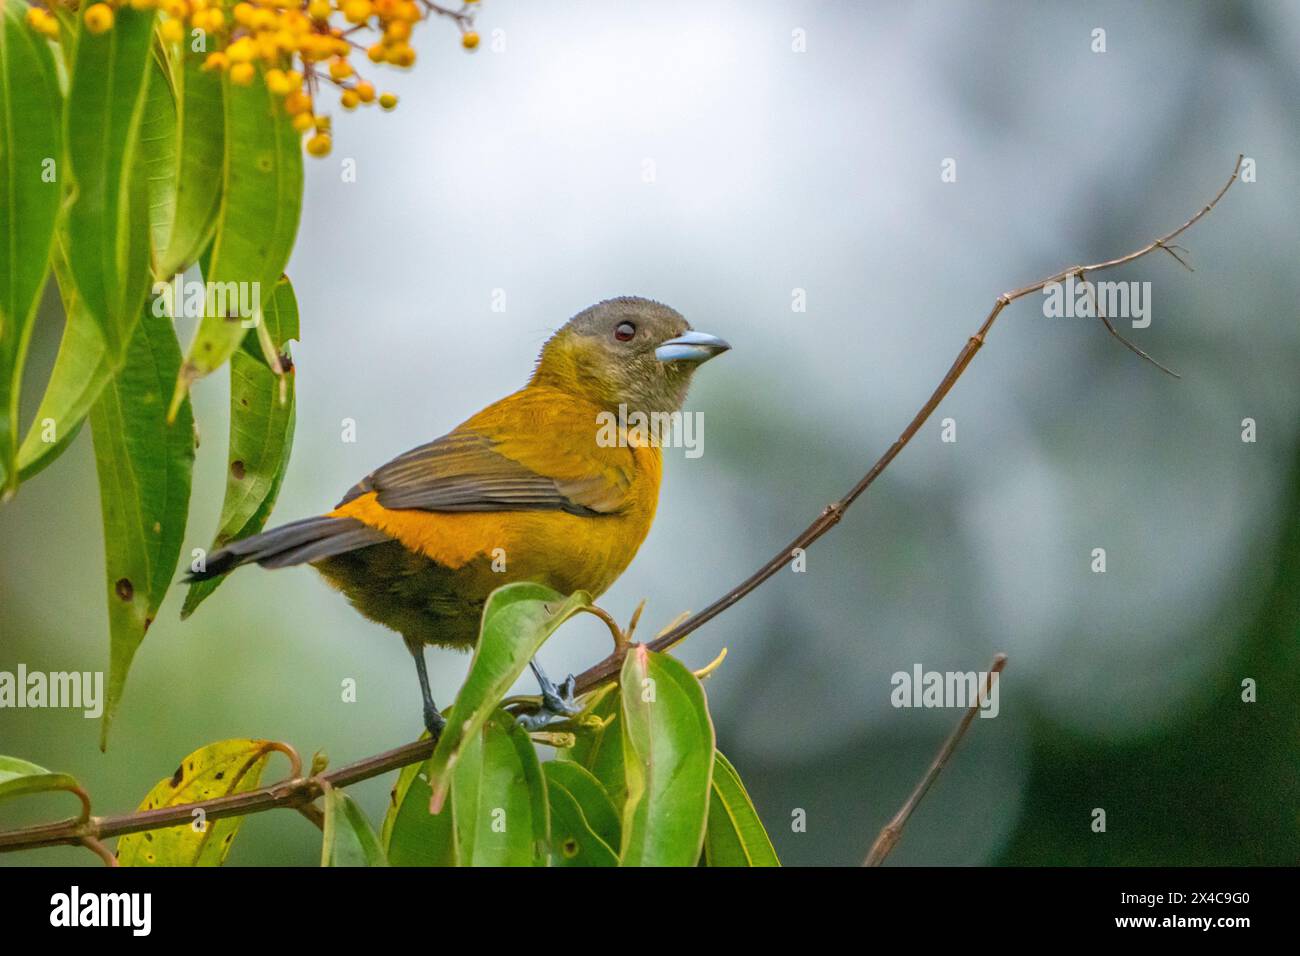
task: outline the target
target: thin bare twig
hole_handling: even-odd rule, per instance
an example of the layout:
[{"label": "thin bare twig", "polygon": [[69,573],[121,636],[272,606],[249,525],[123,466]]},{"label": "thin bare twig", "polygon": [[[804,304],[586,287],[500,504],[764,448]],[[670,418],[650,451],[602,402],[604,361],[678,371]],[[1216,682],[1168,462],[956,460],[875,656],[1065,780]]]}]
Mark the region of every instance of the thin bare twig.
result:
[{"label": "thin bare twig", "polygon": [[879,866],[897,843],[908,820],[946,765],[962,738],[977,715],[993,684],[999,677],[1007,662],[1007,655],[999,653],[995,657],[985,683],[978,689],[976,701],[970,706],[957,726],[940,749],[927,771],[896,815],[882,829],[864,861],[863,866]]},{"label": "thin bare twig", "polygon": [[[809,526],[750,576],[707,607],[649,643],[650,650],[661,651],[671,647],[695,630],[729,608],[776,574],[791,561],[793,552],[807,548],[840,522],[845,512],[867,489],[911,440],[950,391],[984,343],[997,317],[1012,302],[1043,289],[1048,284],[1130,263],[1162,247],[1167,251],[1170,243],[1213,209],[1239,176],[1243,156],[1239,155],[1230,177],[1214,198],[1179,227],[1129,254],[1090,265],[1069,267],[1030,285],[1000,295],[978,331],[969,339],[936,389],[897,439],[843,498],[827,506]],[[614,654],[578,675],[575,692],[582,693],[614,678],[621,668],[622,654]]]},{"label": "thin bare twig", "polygon": [[[1230,178],[1213,199],[1182,225],[1131,254],[1091,265],[1070,267],[1030,285],[1000,295],[978,331],[966,343],[936,389],[900,435],[844,497],[826,507],[809,526],[755,572],[698,613],[667,629],[646,645],[653,651],[664,651],[735,604],[779,572],[791,559],[795,549],[805,549],[839,523],[847,509],[863,494],[910,441],[956,383],[983,344],[997,317],[1011,302],[1038,291],[1050,283],[1126,264],[1162,248],[1169,252],[1170,243],[1213,209],[1238,177],[1243,157],[1239,155]],[[324,785],[346,786],[428,758],[436,742],[427,737],[387,751],[332,772],[292,779],[264,788],[192,804],[84,820],[71,820],[0,832],[0,852],[82,842],[88,837],[97,839],[188,823],[193,810],[200,807],[209,819],[250,814],[281,807],[300,808],[320,797]],[[619,672],[626,649],[616,651],[577,677],[576,693],[585,693],[614,679]]]}]

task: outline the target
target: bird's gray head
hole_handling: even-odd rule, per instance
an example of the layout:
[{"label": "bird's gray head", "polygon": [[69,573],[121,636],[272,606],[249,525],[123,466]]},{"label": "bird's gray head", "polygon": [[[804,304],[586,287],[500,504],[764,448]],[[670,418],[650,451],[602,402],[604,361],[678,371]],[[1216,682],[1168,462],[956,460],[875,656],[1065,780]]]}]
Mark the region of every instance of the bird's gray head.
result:
[{"label": "bird's gray head", "polygon": [[629,411],[670,412],[681,409],[693,373],[700,364],[730,348],[721,338],[692,330],[690,325],[677,311],[652,300],[636,297],[619,297],[598,303],[574,316],[543,347],[532,381],[564,390],[612,410],[623,403]]}]

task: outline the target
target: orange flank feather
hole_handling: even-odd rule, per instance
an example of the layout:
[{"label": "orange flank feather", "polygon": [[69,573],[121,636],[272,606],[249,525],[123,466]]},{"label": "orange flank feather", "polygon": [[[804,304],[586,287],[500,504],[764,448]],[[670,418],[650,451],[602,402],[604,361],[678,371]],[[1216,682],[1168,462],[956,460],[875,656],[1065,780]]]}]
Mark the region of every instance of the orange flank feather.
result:
[{"label": "orange flank feather", "polygon": [[582,587],[595,595],[602,594],[627,567],[648,532],[655,513],[661,477],[661,453],[658,447],[625,443],[627,447],[602,447],[597,443],[599,407],[551,388],[530,386],[486,408],[447,436],[470,435],[487,438],[478,455],[469,455],[449,465],[430,460],[425,465],[428,477],[448,475],[448,468],[483,471],[495,466],[488,456],[502,456],[568,490],[567,498],[597,513],[581,516],[558,510],[444,512],[385,508],[374,491],[367,491],[330,512],[331,517],[351,517],[381,531],[449,570],[458,570],[476,559],[499,559],[496,585],[515,579],[545,582],[565,594]]}]

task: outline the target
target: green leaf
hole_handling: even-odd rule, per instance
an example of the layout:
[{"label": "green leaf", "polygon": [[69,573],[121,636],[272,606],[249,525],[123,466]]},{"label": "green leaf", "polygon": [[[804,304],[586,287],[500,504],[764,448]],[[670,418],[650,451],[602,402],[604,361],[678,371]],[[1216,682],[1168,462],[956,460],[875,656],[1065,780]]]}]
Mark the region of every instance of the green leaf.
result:
[{"label": "green leaf", "polygon": [[151,259],[154,274],[166,282],[173,276],[159,268],[161,252],[165,249],[176,214],[178,130],[177,104],[162,49],[156,44],[151,55],[145,105],[141,123],[139,145],[146,173]]},{"label": "green leaf", "polygon": [[704,848],[707,865],[714,867],[777,867],[780,863],[769,837],[734,767],[720,752],[715,752],[715,758]]},{"label": "green leaf", "polygon": [[324,830],[321,865],[332,867],[382,867],[388,864],[379,841],[360,807],[342,790],[331,786],[324,794]]},{"label": "green leaf", "polygon": [[467,866],[546,866],[550,826],[546,783],[530,737],[508,712],[499,710],[472,732],[452,775],[452,813],[458,861]]},{"label": "green leaf", "polygon": [[90,414],[104,526],[110,630],[110,674],[101,734],[101,749],[106,745],[108,729],[120,701],[130,663],[157,611],[175,573],[186,523],[194,454],[193,423],[188,401],[182,404],[180,419],[170,426],[165,419],[166,398],[180,364],[179,348],[171,322],[146,310],[131,343],[126,364],[100,396]]},{"label": "green leaf", "polygon": [[181,56],[171,72],[175,84],[177,119],[176,131],[175,168],[171,175],[175,184],[174,214],[164,244],[155,247],[155,274],[164,281],[194,263],[212,236],[220,207],[225,140],[224,95],[221,71],[203,71],[203,57]]},{"label": "green leaf", "polygon": [[644,645],[637,645],[626,655],[620,678],[624,755],[628,794],[623,817],[623,838],[620,857],[624,866],[697,866],[704,838],[714,757],[714,733],[703,689],[691,671],[669,655],[649,652]]},{"label": "green leaf", "polygon": [[113,28],[97,36],[84,28],[84,13],[80,16],[65,116],[68,170],[74,196],[67,212],[67,261],[80,298],[98,324],[109,355],[116,360],[126,352],[149,288],[149,224],[147,172],[139,141],[147,96],[155,11],[137,11],[128,6],[116,10]]},{"label": "green leaf", "polygon": [[615,685],[608,685],[599,698],[585,714],[604,720],[603,728],[579,731],[574,746],[560,751],[558,755],[561,760],[574,762],[591,772],[606,792],[616,808],[620,810],[626,801],[627,789],[623,752],[621,724],[618,717],[621,707],[620,698]]},{"label": "green leaf", "polygon": [[554,866],[618,866],[618,854],[613,848],[619,846],[619,823],[616,810],[599,782],[586,770],[572,761],[556,760],[543,764],[551,816],[551,861]]},{"label": "green leaf", "polygon": [[[218,528],[212,551],[260,531],[268,520],[287,469],[295,426],[295,410],[292,372],[278,377],[259,353],[251,354],[247,343],[231,357],[230,434],[227,471],[227,485]],[[267,307],[263,326],[275,351],[287,355],[287,342],[298,337],[298,307],[289,279],[282,276]],[[225,579],[221,577],[191,584],[180,615],[185,619]]]},{"label": "green leaf", "polygon": [[59,772],[52,772],[33,763],[14,757],[0,755],[0,800],[33,793],[63,790],[78,792],[80,788],[75,778],[68,774]]},{"label": "green leaf", "polygon": [[[203,801],[257,789],[270,754],[282,748],[272,741],[249,739],[232,739],[210,744],[188,755],[170,778],[160,779],[137,809],[142,811]],[[212,821],[195,815],[190,822],[167,828],[123,835],[118,841],[117,857],[121,866],[219,866],[224,862],[244,817],[234,816]]]},{"label": "green leaf", "polygon": [[22,21],[26,5],[5,1],[0,29],[0,468],[5,492],[11,494],[18,486],[19,401],[27,347],[39,299],[47,281],[48,262],[62,195],[56,174],[63,155],[61,122],[62,104],[54,62],[47,41]]},{"label": "green leaf", "polygon": [[232,83],[224,73],[224,149],[222,193],[209,267],[205,274],[210,293],[222,292],[226,307],[210,301],[190,346],[173,395],[170,413],[174,413],[193,382],[219,368],[234,352],[258,316],[241,316],[234,305],[268,299],[288,260],[298,226],[302,194],[303,177],[300,138],[278,98],[267,89],[261,69],[247,86]]},{"label": "green leaf", "polygon": [[381,831],[382,845],[391,866],[455,866],[457,862],[453,825],[454,811],[430,814],[429,760],[409,765],[403,768],[394,787]]},{"label": "green leaf", "polygon": [[115,372],[117,366],[108,355],[97,322],[80,301],[61,250],[56,247],[52,256],[53,266],[66,316],[64,331],[49,381],[35,416],[19,450],[18,463],[20,480],[26,481],[52,463],[75,438],[91,407]]},{"label": "green leaf", "polygon": [[566,620],[591,603],[590,595],[580,590],[566,598],[548,587],[528,582],[517,582],[498,588],[488,597],[483,614],[483,622],[468,674],[454,703],[456,719],[448,722],[430,759],[430,780],[432,784],[431,812],[438,813],[450,786],[451,773],[467,744],[504,697],[543,642]]}]

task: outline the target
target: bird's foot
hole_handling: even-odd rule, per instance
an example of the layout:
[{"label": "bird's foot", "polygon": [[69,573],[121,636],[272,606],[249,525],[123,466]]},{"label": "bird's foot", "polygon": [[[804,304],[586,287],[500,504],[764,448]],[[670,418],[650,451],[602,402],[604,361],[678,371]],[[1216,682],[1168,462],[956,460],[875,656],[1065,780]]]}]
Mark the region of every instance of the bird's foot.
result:
[{"label": "bird's foot", "polygon": [[437,740],[446,725],[446,720],[436,707],[431,700],[426,700],[423,710],[423,722],[432,739]]},{"label": "bird's foot", "polygon": [[535,712],[518,716],[517,721],[526,731],[540,730],[553,719],[571,717],[582,712],[582,707],[577,701],[574,694],[576,681],[572,673],[558,685],[551,681],[535,662],[531,665],[539,685],[541,697],[541,708]]}]

